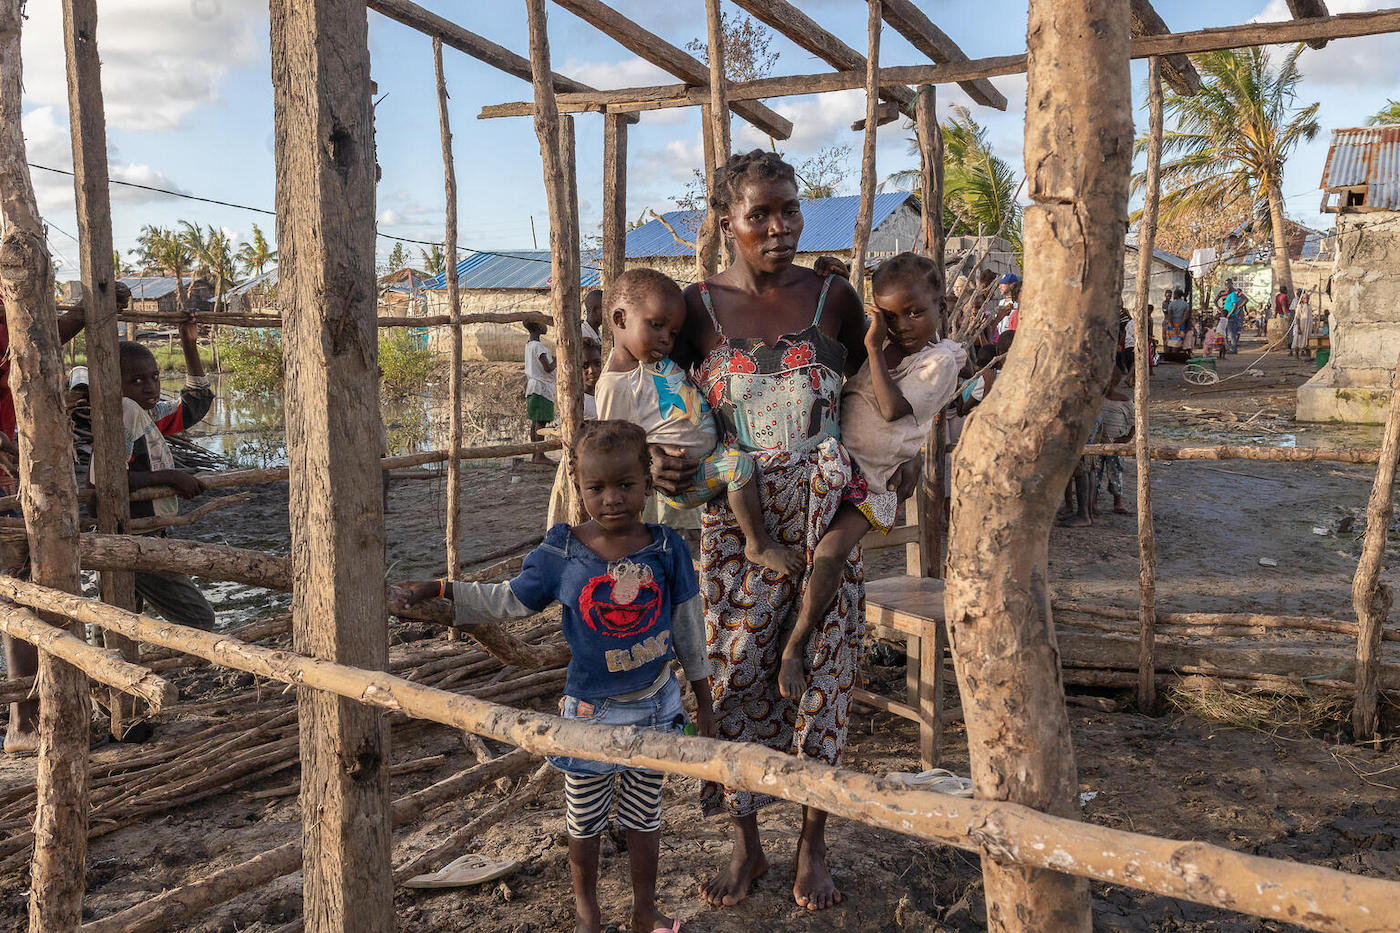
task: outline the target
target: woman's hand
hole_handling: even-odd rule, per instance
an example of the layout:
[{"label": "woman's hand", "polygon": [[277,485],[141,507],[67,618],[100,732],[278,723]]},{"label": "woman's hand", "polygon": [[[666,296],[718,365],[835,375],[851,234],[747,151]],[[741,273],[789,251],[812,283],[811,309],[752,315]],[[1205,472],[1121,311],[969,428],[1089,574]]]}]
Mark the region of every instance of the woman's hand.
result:
[{"label": "woman's hand", "polygon": [[887,485],[887,489],[896,491],[898,498],[902,501],[907,499],[914,493],[922,473],[923,464],[921,455],[916,457],[901,464],[892,475]]},{"label": "woman's hand", "polygon": [[676,496],[690,487],[700,462],[677,448],[666,448],[659,445],[649,445],[652,458],[651,469],[654,484],[659,491],[669,496]]},{"label": "woman's hand", "polygon": [[877,307],[872,304],[863,309],[869,322],[865,336],[865,344],[869,354],[873,355],[882,351],[887,338],[888,330],[883,312]]}]

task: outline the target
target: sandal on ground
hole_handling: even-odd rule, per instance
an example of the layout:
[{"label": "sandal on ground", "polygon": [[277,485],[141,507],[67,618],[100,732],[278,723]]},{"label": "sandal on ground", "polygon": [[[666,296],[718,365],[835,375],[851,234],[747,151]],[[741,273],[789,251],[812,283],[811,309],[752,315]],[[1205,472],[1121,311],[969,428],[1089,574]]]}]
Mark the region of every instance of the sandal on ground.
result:
[{"label": "sandal on ground", "polygon": [[677,933],[680,931],[682,922],[678,916],[670,927],[659,927],[652,931],[652,933]]},{"label": "sandal on ground", "polygon": [[884,779],[901,783],[912,788],[940,793],[951,796],[969,798],[973,796],[972,783],[970,778],[962,777],[940,767],[916,773],[906,772],[889,772]]},{"label": "sandal on ground", "polygon": [[451,862],[438,871],[415,876],[403,883],[406,888],[442,888],[470,886],[497,880],[515,871],[521,864],[516,860],[493,859],[476,853],[468,853]]}]

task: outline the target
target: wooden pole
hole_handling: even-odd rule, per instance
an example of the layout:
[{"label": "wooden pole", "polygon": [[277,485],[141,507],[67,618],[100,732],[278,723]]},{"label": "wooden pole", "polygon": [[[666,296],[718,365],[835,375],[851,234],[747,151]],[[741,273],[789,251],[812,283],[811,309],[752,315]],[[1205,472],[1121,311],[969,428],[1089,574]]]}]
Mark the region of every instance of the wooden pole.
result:
[{"label": "wooden pole", "polygon": [[[1279,462],[1333,462],[1355,464],[1377,464],[1381,453],[1378,448],[1281,448],[1235,445],[1224,445],[1201,447],[1185,447],[1169,445],[1152,445],[1148,451],[1153,460],[1192,461],[1199,460],[1214,461],[1234,459]],[[1137,457],[1136,443],[1088,445],[1084,448],[1085,455],[1109,455]]]},{"label": "wooden pole", "polygon": [[865,299],[865,259],[871,233],[876,181],[876,139],[878,120],[880,84],[879,79],[879,51],[882,26],[881,0],[868,0],[868,53],[866,61],[866,120],[863,139],[860,186],[860,199],[852,249],[851,282],[859,298]]},{"label": "wooden pole", "polygon": [[[11,380],[17,423],[21,499],[29,542],[31,578],[39,584],[72,593],[80,592],[77,503],[71,431],[54,429],[69,424],[63,398],[61,349],[58,338],[53,272],[28,168],[22,123],[21,0],[0,1],[0,210],[5,232],[0,242],[0,293],[3,297],[10,344]],[[29,924],[34,933],[74,930],[81,921],[87,847],[89,710],[87,679],[81,671],[42,651],[38,657],[39,724],[33,854],[30,875]],[[62,617],[44,619],[81,636],[83,629]]]},{"label": "wooden pole", "polygon": [[[571,200],[567,180],[573,176],[574,147],[571,143],[566,153],[561,144],[560,119],[550,78],[550,53],[544,0],[527,0],[530,42],[530,57],[536,106],[534,124],[540,146],[550,218],[551,280],[552,311],[556,330],[556,392],[561,435],[566,445],[571,443],[583,421],[580,341],[579,256],[571,241],[577,206],[576,194]],[[582,521],[584,517],[581,499],[570,493],[570,522]],[[570,490],[574,484],[566,455],[564,459]]]},{"label": "wooden pole", "polygon": [[1380,580],[1394,507],[1393,494],[1397,464],[1400,454],[1400,360],[1392,378],[1392,391],[1378,464],[1367,508],[1367,520],[1363,549],[1352,584],[1353,605],[1359,622],[1359,632],[1356,652],[1355,693],[1352,715],[1352,726],[1355,739],[1377,737],[1379,724],[1378,701],[1380,682],[1381,634],[1393,601],[1392,590]]},{"label": "wooden pole", "polygon": [[[603,199],[601,285],[605,295],[611,291],[613,284],[625,269],[627,210],[627,124],[622,115],[607,113],[604,117]],[[611,326],[605,309],[602,331],[605,345],[603,349],[604,359],[611,348]]]},{"label": "wooden pole", "polygon": [[[1032,206],[1025,211],[1026,283],[1019,333],[995,388],[969,418],[956,454],[946,611],[967,729],[974,788],[980,798],[1010,800],[1071,819],[1079,818],[1077,771],[1069,735],[1047,579],[1049,533],[1055,510],[1099,409],[1112,362],[1112,339],[1119,305],[1132,138],[1128,7],[1122,0],[1031,0],[1028,24],[1029,63],[1025,155]],[[1090,902],[1084,883],[1054,872],[982,860],[990,931],[1083,930],[1090,929]]]},{"label": "wooden pole", "polygon": [[[69,107],[81,273],[86,319],[85,329],[90,392],[92,444],[92,481],[96,489],[96,517],[99,531],[111,534],[124,532],[130,516],[117,327],[116,277],[114,268],[106,129],[99,54],[96,38],[97,20],[96,0],[64,0],[63,9]],[[100,575],[100,588],[104,601],[128,609],[136,608],[135,579],[131,572],[108,572]],[[138,714],[131,697],[115,689],[110,696],[111,734],[122,738]],[[137,659],[137,647],[116,634],[103,633],[104,643],[129,662]]]},{"label": "wooden pole", "polygon": [[711,208],[717,189],[719,173],[728,160],[731,147],[730,114],[727,96],[726,53],[720,5],[720,0],[706,0],[709,81],[708,86],[708,106],[702,108],[702,125],[707,200],[702,223],[697,238],[697,281],[704,281],[716,274],[722,262],[718,216]]},{"label": "wooden pole", "polygon": [[48,624],[29,610],[15,606],[0,606],[0,629],[12,637],[18,637],[40,648],[44,652],[79,668],[88,676],[121,692],[144,699],[154,711],[178,699],[178,690],[174,685],[138,664],[127,662],[114,652],[92,645],[63,627]]},{"label": "wooden pole", "polygon": [[[254,645],[137,614],[11,578],[0,576],[0,593],[31,608],[42,607],[221,665],[303,687],[327,691],[371,705],[509,743],[537,754],[567,755],[646,768],[768,793],[867,824],[983,854],[985,860],[1085,877],[1272,919],[1282,917],[1310,929],[1351,933],[1387,928],[1386,917],[1400,894],[1398,883],[1309,865],[1253,856],[1197,842],[1183,843],[1100,826],[993,799],[962,799],[911,788],[750,744],[675,735],[645,728],[608,726],[522,710],[417,684],[392,675]],[[1071,925],[1053,922],[1039,930],[1067,930]]]},{"label": "wooden pole", "polygon": [[1149,715],[1155,714],[1157,705],[1155,670],[1155,590],[1156,554],[1150,483],[1149,424],[1150,339],[1151,323],[1147,312],[1160,199],[1160,172],[1163,134],[1163,94],[1159,58],[1152,57],[1148,64],[1149,129],[1145,186],[1145,202],[1139,230],[1134,322],[1135,332],[1134,396],[1139,560],[1139,680],[1137,697],[1139,710]]},{"label": "wooden pole", "polygon": [[[367,16],[363,3],[352,0],[270,0],[280,287],[285,316],[286,402],[292,538],[294,644],[301,653],[374,669],[384,667],[388,656],[380,456],[381,423],[377,373],[375,253],[375,163]],[[309,689],[298,691],[302,786],[304,903],[308,931],[371,933],[395,928],[389,856],[388,732],[382,717],[354,702]]]}]

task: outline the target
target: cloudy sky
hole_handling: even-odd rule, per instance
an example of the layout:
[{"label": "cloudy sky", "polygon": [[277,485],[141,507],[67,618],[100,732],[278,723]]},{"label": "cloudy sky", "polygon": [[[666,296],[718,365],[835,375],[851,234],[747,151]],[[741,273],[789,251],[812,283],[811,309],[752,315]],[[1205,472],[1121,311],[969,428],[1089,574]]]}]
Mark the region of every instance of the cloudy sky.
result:
[{"label": "cloudy sky", "polygon": [[[266,209],[275,203],[267,5],[246,0],[102,0],[99,33],[113,178]],[[448,48],[444,65],[453,103],[461,245],[485,249],[531,247],[531,217],[545,244],[547,217],[536,138],[528,118],[476,120],[481,105],[529,99],[530,85]],[[382,100],[375,115],[382,176],[377,195],[381,233],[440,240],[443,218],[442,176],[430,39],[370,12],[371,55]],[[1322,135],[1298,149],[1287,165],[1284,193],[1291,216],[1316,227],[1331,225],[1318,211],[1318,185],[1331,128],[1359,125],[1400,89],[1400,36],[1336,40],[1321,52],[1304,52],[1301,102],[1321,101]],[[24,122],[31,163],[62,169],[72,168],[58,3],[29,3],[23,46],[26,96]],[[677,109],[647,112],[629,136],[628,216],[669,208],[701,160],[698,111]],[[609,88],[673,82],[671,78],[565,11],[549,8],[555,70],[597,87]],[[920,6],[974,58],[1023,51],[1027,0],[921,0]],[[172,225],[180,220],[219,225],[243,240],[255,221],[272,237],[273,217],[114,186],[114,232],[119,250],[130,250],[143,224]],[[780,149],[797,162],[826,145],[851,144],[858,159],[860,139],[848,126],[865,112],[861,91],[769,100],[796,128]],[[418,0],[423,5],[517,52],[528,47],[524,5],[504,0]],[[1159,0],[1157,7],[1176,31],[1288,17],[1284,0]],[[71,178],[36,169],[33,176],[62,278],[78,276]],[[704,0],[613,0],[612,5],[678,46],[704,33]],[[582,231],[596,233],[601,217],[602,117],[581,114],[577,122]],[[993,79],[1011,103],[1005,113],[974,107],[999,153],[1021,167],[1025,81],[1017,76]],[[865,5],[857,0],[799,0],[798,5],[853,47],[864,49]],[[880,176],[912,165],[900,123],[883,127],[877,162]],[[776,74],[826,71],[824,63],[778,37]],[[924,60],[903,38],[887,27],[881,43],[884,64],[918,64]],[[734,147],[767,146],[767,137],[735,118]],[[1394,0],[1328,0],[1334,13],[1391,7]],[[940,88],[939,109],[969,101],[957,88]],[[1133,63],[1136,97],[1144,96],[1145,62]],[[854,194],[859,174],[853,157],[845,190]],[[393,241],[380,239],[381,257]]]}]

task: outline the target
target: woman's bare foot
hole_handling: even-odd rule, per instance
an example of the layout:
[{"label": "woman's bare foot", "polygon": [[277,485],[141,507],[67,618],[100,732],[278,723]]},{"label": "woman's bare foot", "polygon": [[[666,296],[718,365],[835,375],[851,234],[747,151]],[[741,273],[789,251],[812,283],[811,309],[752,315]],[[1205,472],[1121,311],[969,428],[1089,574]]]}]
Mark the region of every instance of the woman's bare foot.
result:
[{"label": "woman's bare foot", "polygon": [[6,736],[4,743],[4,751],[8,754],[25,754],[37,751],[39,744],[39,736],[37,731],[27,731],[11,730]]},{"label": "woman's bare foot", "polygon": [[770,538],[763,540],[755,540],[751,538],[746,542],[745,555],[749,561],[786,576],[798,576],[805,569],[806,559],[805,549],[794,548],[779,545]]},{"label": "woman's bare foot", "polygon": [[1092,518],[1076,514],[1065,518],[1060,521],[1061,526],[1066,527],[1088,527],[1092,525]]},{"label": "woman's bare foot", "polygon": [[760,849],[752,851],[736,845],[729,864],[700,889],[702,896],[713,906],[733,906],[748,897],[751,884],[768,871],[768,865],[765,854]]},{"label": "woman's bare foot", "polygon": [[600,914],[591,918],[577,917],[576,924],[575,933],[601,933],[602,927]]},{"label": "woman's bare foot", "polygon": [[839,904],[842,898],[831,875],[827,864],[825,844],[821,842],[809,842],[805,837],[799,842],[796,875],[793,890],[794,899],[797,905],[811,911],[824,910]]},{"label": "woman's bare foot", "polygon": [[798,651],[790,654],[786,650],[782,657],[779,675],[779,686],[781,695],[786,698],[796,700],[800,699],[806,690],[806,677],[802,653]]},{"label": "woman's bare foot", "polygon": [[675,923],[673,919],[654,909],[644,916],[633,913],[630,923],[633,933],[652,933],[659,930],[671,930]]}]

